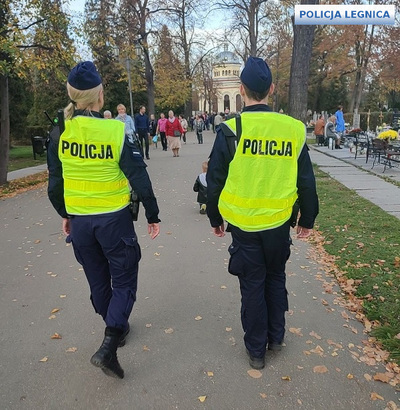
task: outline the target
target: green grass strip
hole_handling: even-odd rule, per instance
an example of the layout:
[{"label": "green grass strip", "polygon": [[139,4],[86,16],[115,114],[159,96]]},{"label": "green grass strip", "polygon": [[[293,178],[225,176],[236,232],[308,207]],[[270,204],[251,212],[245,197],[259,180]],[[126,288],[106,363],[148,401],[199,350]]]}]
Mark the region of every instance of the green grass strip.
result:
[{"label": "green grass strip", "polygon": [[[380,325],[372,331],[372,335],[376,337],[391,354],[391,358],[400,363],[400,235],[400,220],[386,212],[336,181],[317,167],[314,167],[320,204],[320,211],[316,223],[316,227],[321,233],[325,239],[324,247],[327,252],[336,257],[336,264],[348,279],[361,280],[355,295],[363,300],[364,313],[370,321],[379,321]],[[394,195],[398,194],[394,186]]]}]

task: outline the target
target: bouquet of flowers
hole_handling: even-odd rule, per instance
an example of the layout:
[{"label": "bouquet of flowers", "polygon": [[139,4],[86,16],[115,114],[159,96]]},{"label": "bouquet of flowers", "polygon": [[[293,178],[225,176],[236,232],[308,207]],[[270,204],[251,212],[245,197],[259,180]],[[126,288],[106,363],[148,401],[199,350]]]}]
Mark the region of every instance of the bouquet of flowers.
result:
[{"label": "bouquet of flowers", "polygon": [[377,138],[384,140],[396,140],[398,137],[398,133],[394,130],[387,130],[380,133]]}]

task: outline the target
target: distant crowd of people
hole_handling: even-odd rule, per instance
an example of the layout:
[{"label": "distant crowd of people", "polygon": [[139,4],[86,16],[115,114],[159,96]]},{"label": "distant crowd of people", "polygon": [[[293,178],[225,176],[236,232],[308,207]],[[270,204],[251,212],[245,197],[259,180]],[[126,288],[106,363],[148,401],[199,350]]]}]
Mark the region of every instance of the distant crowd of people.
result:
[{"label": "distant crowd of people", "polygon": [[332,145],[331,148],[333,148],[333,143],[335,149],[343,149],[340,145],[342,136],[344,135],[345,129],[345,123],[343,113],[343,107],[340,105],[334,115],[329,116],[326,122],[324,117],[322,114],[318,115],[318,118],[314,125],[314,134],[319,145],[329,145],[330,141]]},{"label": "distant crowd of people", "polygon": [[[168,113],[168,118],[166,118],[164,112],[160,113],[158,121],[154,114],[146,115],[146,106],[140,106],[139,112],[133,118],[127,114],[125,105],[119,104],[117,108],[118,115],[114,119],[121,121],[125,124],[125,135],[134,142],[138,143],[143,158],[150,160],[149,147],[151,141],[157,146],[159,140],[162,146],[163,151],[171,150],[174,157],[179,157],[179,151],[181,147],[181,142],[186,143],[186,135],[190,126],[191,131],[195,132],[198,144],[203,144],[203,131],[212,129],[215,134],[216,127],[232,116],[227,108],[224,113],[214,113],[210,114],[206,111],[195,115],[186,119],[181,113],[177,118],[171,109]],[[110,110],[105,110],[102,115],[106,119],[112,119],[113,117]]]}]

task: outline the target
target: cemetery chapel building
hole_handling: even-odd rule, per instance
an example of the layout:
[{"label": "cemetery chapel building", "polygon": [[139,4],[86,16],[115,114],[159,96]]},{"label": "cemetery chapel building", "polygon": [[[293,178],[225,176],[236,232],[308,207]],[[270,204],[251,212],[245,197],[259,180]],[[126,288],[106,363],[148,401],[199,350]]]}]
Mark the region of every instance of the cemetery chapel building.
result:
[{"label": "cemetery chapel building", "polygon": [[[222,113],[229,109],[230,112],[240,112],[242,109],[242,99],[239,92],[240,81],[239,77],[240,73],[241,65],[240,59],[234,53],[227,50],[227,46],[225,45],[224,50],[216,55],[215,63],[213,65],[212,80],[213,88],[215,91],[212,101],[211,111]],[[204,96],[199,96],[199,111],[203,111],[204,103]]]}]

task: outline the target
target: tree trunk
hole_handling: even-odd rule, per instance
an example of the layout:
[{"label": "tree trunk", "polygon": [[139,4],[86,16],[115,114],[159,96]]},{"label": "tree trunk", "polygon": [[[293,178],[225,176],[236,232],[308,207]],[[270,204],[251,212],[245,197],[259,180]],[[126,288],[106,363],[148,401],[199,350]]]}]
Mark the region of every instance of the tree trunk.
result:
[{"label": "tree trunk", "polygon": [[0,75],[0,186],[5,184],[7,181],[7,177],[9,154],[9,134],[10,130],[9,113],[9,107],[8,84],[8,77],[5,75]]},{"label": "tree trunk", "polygon": [[[293,51],[292,55],[290,79],[289,92],[289,99],[288,114],[306,123],[307,116],[308,84],[310,62],[314,37],[315,25],[294,25],[294,30]],[[318,0],[302,0],[300,4],[318,4]]]},{"label": "tree trunk", "polygon": [[148,104],[147,110],[149,114],[155,114],[155,101],[154,78],[154,70],[151,63],[147,47],[145,50],[145,74],[147,90]]}]

